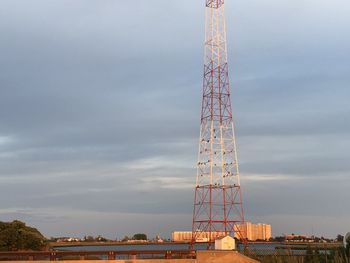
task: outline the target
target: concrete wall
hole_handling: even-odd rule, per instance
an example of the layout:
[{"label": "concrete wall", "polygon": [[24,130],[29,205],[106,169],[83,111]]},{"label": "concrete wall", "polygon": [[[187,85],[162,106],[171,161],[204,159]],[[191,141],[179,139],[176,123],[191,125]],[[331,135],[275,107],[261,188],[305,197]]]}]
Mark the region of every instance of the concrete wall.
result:
[{"label": "concrete wall", "polygon": [[[258,261],[254,260],[234,251],[220,251],[211,250],[207,251],[197,251],[197,259],[154,259],[118,260],[81,260],[61,261],[57,261],[60,263],[258,263]],[[1,261],[1,263],[26,263],[30,262],[39,263],[48,263],[51,261]]]},{"label": "concrete wall", "polygon": [[211,250],[207,251],[197,251],[197,258],[194,263],[258,263],[258,261],[254,260],[234,251],[220,251]]},{"label": "concrete wall", "polygon": [[52,262],[65,263],[196,263],[196,259],[138,259],[136,260],[77,260],[57,261],[0,261],[2,263],[27,263],[31,262],[38,263],[48,263]]}]

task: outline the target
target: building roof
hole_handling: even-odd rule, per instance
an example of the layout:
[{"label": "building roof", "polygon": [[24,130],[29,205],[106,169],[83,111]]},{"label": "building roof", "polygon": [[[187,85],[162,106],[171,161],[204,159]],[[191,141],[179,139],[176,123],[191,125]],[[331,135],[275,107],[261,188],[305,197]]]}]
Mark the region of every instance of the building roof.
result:
[{"label": "building roof", "polygon": [[228,235],[226,236],[218,237],[214,240],[221,240],[227,238],[234,239],[230,236]]}]

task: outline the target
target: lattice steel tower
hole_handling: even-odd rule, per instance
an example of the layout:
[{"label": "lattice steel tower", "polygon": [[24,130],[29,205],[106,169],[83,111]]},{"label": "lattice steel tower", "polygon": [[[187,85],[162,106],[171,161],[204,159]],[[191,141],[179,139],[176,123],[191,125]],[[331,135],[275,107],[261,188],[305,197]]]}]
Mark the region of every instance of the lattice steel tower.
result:
[{"label": "lattice steel tower", "polygon": [[216,237],[226,235],[235,236],[245,241],[245,233],[236,225],[244,223],[244,215],[238,165],[231,104],[228,71],[226,35],[224,11],[224,0],[206,0],[205,54],[204,60],[203,93],[198,161],[197,168],[197,177],[195,189],[192,234],[192,244],[199,239],[207,239],[210,246]]}]

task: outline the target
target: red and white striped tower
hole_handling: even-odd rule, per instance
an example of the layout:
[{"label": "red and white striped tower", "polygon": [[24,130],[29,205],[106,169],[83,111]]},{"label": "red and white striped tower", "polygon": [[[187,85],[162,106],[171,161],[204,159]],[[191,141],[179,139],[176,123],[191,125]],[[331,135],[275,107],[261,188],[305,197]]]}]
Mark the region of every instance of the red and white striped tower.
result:
[{"label": "red and white striped tower", "polygon": [[205,54],[204,59],[203,94],[197,172],[197,177],[195,189],[192,234],[192,244],[198,240],[207,240],[210,248],[217,236],[229,235],[238,237],[245,242],[245,233],[242,233],[243,229],[235,226],[244,223],[244,216],[241,190],[233,123],[228,72],[226,35],[224,11],[224,0],[206,0]]}]

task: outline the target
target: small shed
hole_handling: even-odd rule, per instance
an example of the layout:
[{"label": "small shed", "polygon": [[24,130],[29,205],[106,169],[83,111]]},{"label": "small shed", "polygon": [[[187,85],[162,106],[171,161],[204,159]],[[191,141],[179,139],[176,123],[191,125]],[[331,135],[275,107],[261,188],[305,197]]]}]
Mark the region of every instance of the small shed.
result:
[{"label": "small shed", "polygon": [[234,250],[236,248],[235,245],[235,239],[230,236],[222,236],[224,237],[220,237],[215,240],[215,250]]}]

